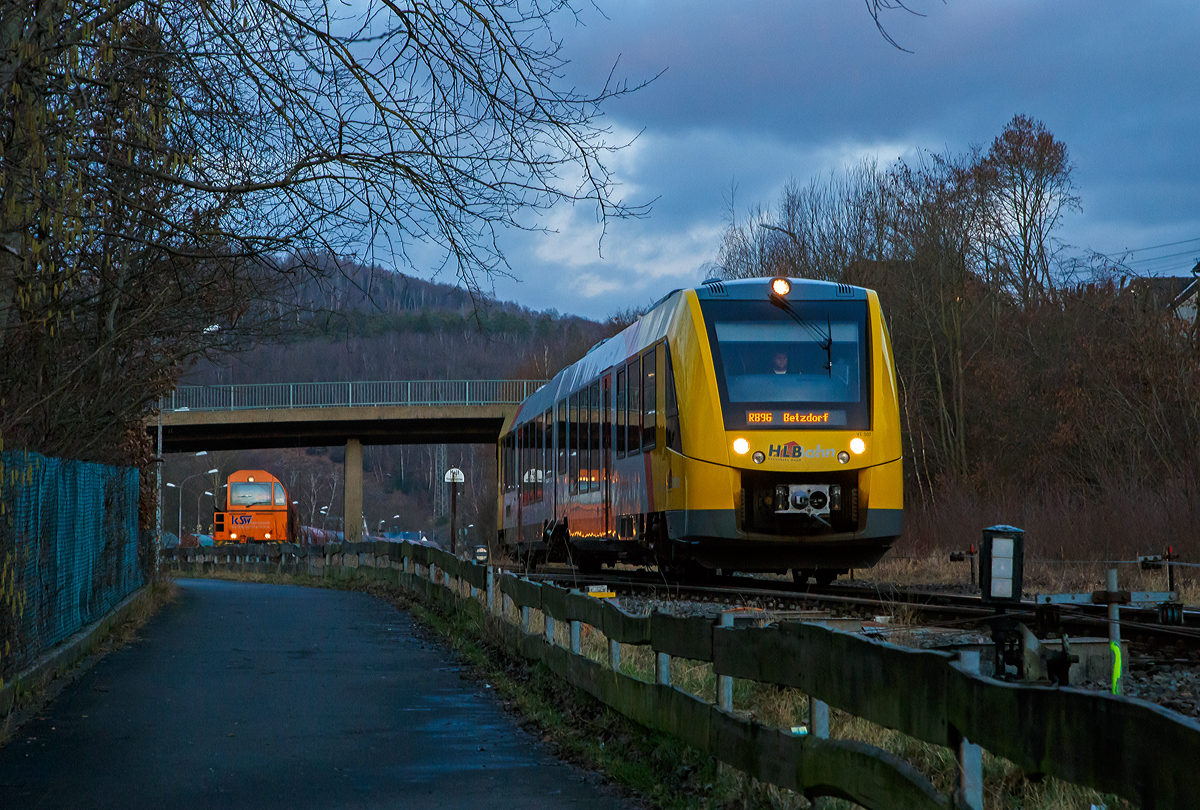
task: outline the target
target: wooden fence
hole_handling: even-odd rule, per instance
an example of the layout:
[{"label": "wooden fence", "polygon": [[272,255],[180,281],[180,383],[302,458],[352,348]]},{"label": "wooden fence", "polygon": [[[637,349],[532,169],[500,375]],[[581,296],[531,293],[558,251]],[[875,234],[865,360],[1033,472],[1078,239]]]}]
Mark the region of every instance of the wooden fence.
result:
[{"label": "wooden fence", "polygon": [[[217,568],[349,578],[364,576],[388,581],[442,607],[475,612],[495,636],[524,658],[540,661],[565,680],[642,725],[667,734],[762,781],[813,796],[840,796],[868,808],[982,808],[980,747],[1009,760],[1031,775],[1046,775],[1123,797],[1148,810],[1197,807],[1196,763],[1200,762],[1200,723],[1144,701],[1075,688],[1007,683],[978,675],[978,662],[943,652],[910,649],[803,622],[783,622],[763,628],[733,628],[712,619],[629,615],[607,601],[507,574],[494,578],[492,570],[432,548],[396,543],[307,546],[274,545],[167,550],[168,559],[180,573]],[[861,742],[828,738],[819,715],[826,705],[957,753],[961,783],[953,796],[942,795],[918,770],[895,755]],[[731,711],[731,677],[798,688],[814,700],[814,733],[799,735],[738,716]],[[710,662],[719,680],[717,706],[670,685],[670,657]],[[622,674],[616,666],[619,644],[649,645],[656,653],[656,683]],[[581,624],[599,629],[612,644],[609,663],[599,663],[578,653]],[[553,642],[553,622],[569,623],[570,648]],[[520,624],[508,621],[496,601],[503,596],[520,610]],[[529,609],[546,616],[546,634],[529,633]]]}]

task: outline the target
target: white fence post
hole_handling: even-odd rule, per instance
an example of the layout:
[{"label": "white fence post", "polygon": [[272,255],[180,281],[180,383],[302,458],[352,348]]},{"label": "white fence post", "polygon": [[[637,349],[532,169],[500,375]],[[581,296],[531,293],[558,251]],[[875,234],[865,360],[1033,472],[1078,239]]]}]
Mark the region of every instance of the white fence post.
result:
[{"label": "white fence post", "polygon": [[[983,796],[982,751],[980,746],[970,742],[964,737],[960,736],[955,752],[958,762],[957,789],[960,806],[969,810],[984,810]],[[959,651],[958,660],[962,669],[968,673],[978,674],[980,670],[980,653],[976,651]]]},{"label": "white fence post", "polygon": [[620,672],[620,643],[615,640],[609,639],[609,661],[611,669],[615,672]]},{"label": "white fence post", "polygon": [[[718,705],[720,709],[728,712],[732,712],[732,677],[722,675],[718,677]],[[729,612],[723,612],[721,616],[720,626],[725,627],[733,627],[733,614]]]},{"label": "white fence post", "polygon": [[487,608],[488,612],[494,612],[494,566],[488,565],[486,572]]},{"label": "white fence post", "polygon": [[670,654],[659,652],[655,656],[655,679],[657,684],[664,685],[670,685],[671,681],[670,670],[670,663],[671,659]]}]

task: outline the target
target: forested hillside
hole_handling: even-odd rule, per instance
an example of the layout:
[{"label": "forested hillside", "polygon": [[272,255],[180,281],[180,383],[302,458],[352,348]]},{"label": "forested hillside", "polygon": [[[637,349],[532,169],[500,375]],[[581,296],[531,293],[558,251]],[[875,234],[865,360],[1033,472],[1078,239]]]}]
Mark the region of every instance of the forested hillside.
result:
[{"label": "forested hillside", "polygon": [[[288,337],[210,362],[198,361],[181,384],[232,384],[364,380],[471,379],[547,379],[618,328],[616,322],[605,324],[552,312],[534,312],[510,303],[474,298],[460,288],[350,264],[327,276],[329,282],[300,289],[289,307],[304,314]],[[166,480],[174,482],[199,472],[182,499],[183,531],[206,530],[211,522],[213,483],[219,486],[230,471],[249,468],[266,469],[291,488],[305,524],[337,530],[341,521],[343,447],[264,451],[214,452],[204,457],[171,456],[166,465]],[[389,529],[445,532],[445,516],[435,515],[435,487],[445,487],[436,446],[397,445],[364,447],[364,511],[370,532]],[[471,527],[471,539],[486,540],[495,529],[495,446],[448,445],[444,463],[462,468],[468,482],[459,496],[460,526]],[[179,519],[177,493],[168,493],[163,526],[173,532]],[[220,473],[203,475],[215,467]]]}]

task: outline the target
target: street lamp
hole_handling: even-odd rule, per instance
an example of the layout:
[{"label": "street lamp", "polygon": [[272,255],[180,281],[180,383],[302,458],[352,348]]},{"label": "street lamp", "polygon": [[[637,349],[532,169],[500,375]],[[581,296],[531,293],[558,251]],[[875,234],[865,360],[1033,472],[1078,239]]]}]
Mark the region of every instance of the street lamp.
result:
[{"label": "street lamp", "polygon": [[[219,472],[219,468],[215,468],[203,473],[198,473],[185,477],[178,485],[171,483],[166,483],[167,487],[179,489],[177,524],[178,539],[182,542],[182,492],[184,484],[192,478],[204,475],[215,474]],[[197,520],[199,520],[198,514],[199,510],[199,505],[197,508]]]}]

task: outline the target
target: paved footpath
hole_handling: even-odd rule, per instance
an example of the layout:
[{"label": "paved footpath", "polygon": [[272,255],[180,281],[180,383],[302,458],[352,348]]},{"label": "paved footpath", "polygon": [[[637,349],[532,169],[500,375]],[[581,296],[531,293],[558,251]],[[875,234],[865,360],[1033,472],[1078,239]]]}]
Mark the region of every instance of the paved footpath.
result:
[{"label": "paved footpath", "polygon": [[486,684],[459,676],[464,671],[450,653],[406,615],[378,599],[357,592],[183,579],[178,601],[163,608],[142,630],[140,640],[108,656],[72,684],[0,750],[0,808],[288,808],[461,808],[629,810],[632,806],[585,773],[552,757],[505,712]]}]

